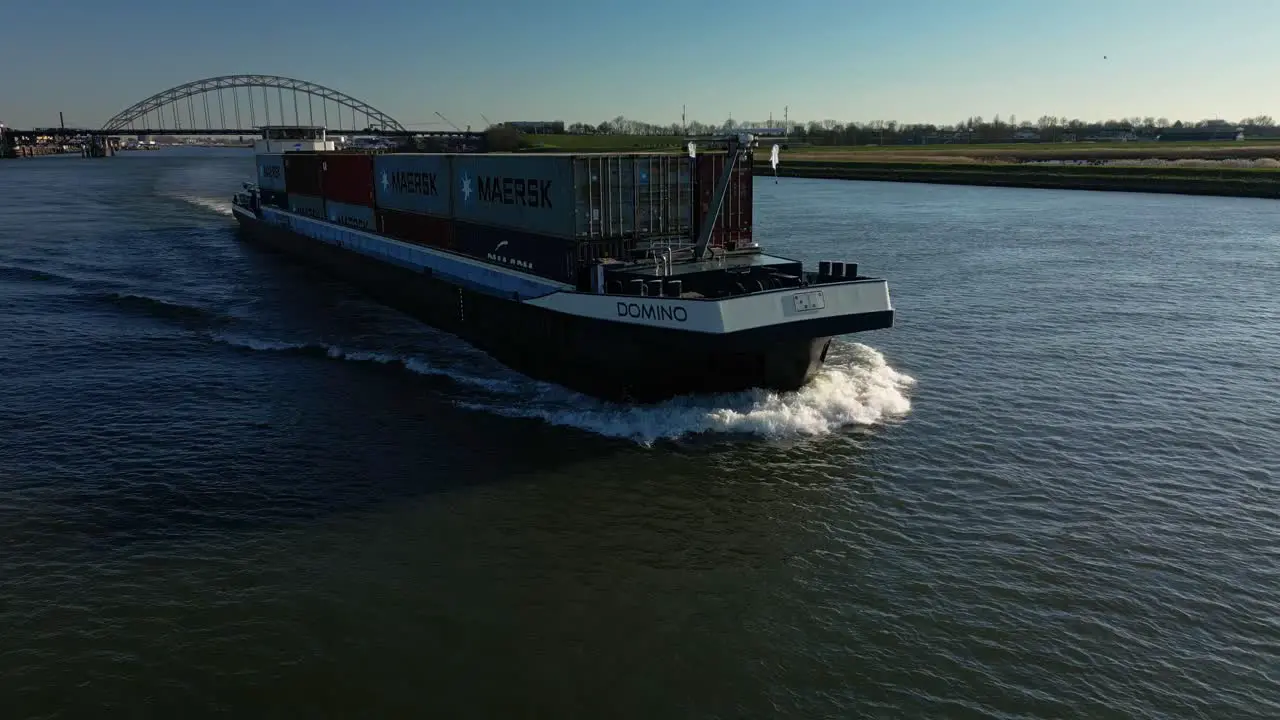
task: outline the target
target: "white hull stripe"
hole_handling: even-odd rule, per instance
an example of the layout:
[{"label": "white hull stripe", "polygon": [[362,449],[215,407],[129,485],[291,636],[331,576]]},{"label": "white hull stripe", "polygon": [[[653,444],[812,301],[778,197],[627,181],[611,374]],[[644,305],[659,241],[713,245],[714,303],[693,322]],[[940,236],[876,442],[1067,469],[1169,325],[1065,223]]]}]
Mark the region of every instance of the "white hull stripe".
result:
[{"label": "white hull stripe", "polygon": [[[298,234],[422,273],[425,269],[452,282],[499,294],[519,294],[523,302],[555,312],[615,322],[714,334],[723,334],[810,320],[892,311],[887,282],[882,280],[858,281],[788,289],[714,300],[604,295],[578,292],[570,285],[498,267],[458,255],[431,249],[283,211],[263,207],[262,221],[286,228]],[[233,205],[234,210],[250,219],[253,214]]]},{"label": "white hull stripe", "polygon": [[811,320],[892,311],[887,280],[870,280],[785,289],[715,300],[680,299],[560,292],[527,300],[528,304],[563,313],[617,322],[698,332],[721,334]]},{"label": "white hull stripe", "polygon": [[419,272],[429,269],[434,274],[446,279],[481,290],[505,295],[518,294],[523,298],[541,296],[574,287],[567,284],[495,266],[459,255],[448,253],[272,208],[264,207],[261,212],[263,222],[285,228],[303,236]]}]

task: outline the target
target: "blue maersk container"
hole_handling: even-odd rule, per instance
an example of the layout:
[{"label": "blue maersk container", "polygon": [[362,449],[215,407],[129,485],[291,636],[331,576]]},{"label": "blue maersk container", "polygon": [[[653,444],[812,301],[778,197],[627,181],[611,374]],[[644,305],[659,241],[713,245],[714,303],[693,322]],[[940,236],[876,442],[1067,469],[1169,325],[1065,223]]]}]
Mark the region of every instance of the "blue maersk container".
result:
[{"label": "blue maersk container", "polygon": [[541,235],[506,228],[455,221],[455,250],[475,258],[510,269],[563,282],[573,282],[574,276],[576,241],[571,239]]},{"label": "blue maersk container", "polygon": [[286,191],[283,157],[277,153],[269,155],[258,155],[256,159],[257,169],[257,184],[260,189],[281,192]]},{"label": "blue maersk container", "polygon": [[379,209],[452,218],[458,221],[574,240],[611,240],[635,237],[674,237],[691,235],[696,198],[690,160],[685,154],[385,154],[374,157],[375,204]]},{"label": "blue maersk container", "polygon": [[691,167],[687,155],[510,154],[460,155],[452,157],[453,217],[460,221],[513,229],[548,236],[578,239],[602,239],[638,236],[658,237],[688,235],[691,231],[695,201]]},{"label": "blue maersk container", "polygon": [[451,187],[450,172],[450,156],[439,154],[383,154],[374,157],[375,204],[382,209],[448,217],[451,211],[450,204]]}]

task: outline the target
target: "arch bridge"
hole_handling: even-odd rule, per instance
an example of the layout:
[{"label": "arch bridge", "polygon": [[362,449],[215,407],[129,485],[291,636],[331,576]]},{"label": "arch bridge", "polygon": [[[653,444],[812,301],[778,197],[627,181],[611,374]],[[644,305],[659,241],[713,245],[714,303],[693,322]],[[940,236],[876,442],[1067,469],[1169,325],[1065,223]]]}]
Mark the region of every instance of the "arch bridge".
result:
[{"label": "arch bridge", "polygon": [[153,95],[117,113],[98,130],[89,132],[96,135],[126,134],[133,135],[257,135],[263,125],[299,125],[322,126],[332,133],[368,133],[393,135],[434,134],[411,132],[391,116],[347,94],[311,82],[274,75],[244,74],[213,77],[186,83]]}]

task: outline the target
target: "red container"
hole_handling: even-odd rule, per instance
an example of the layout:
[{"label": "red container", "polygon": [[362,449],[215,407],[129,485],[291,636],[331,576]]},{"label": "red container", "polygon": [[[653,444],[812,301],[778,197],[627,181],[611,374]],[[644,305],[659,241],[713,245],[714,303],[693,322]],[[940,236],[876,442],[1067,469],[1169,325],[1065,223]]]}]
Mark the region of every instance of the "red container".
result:
[{"label": "red container", "polygon": [[379,209],[377,213],[378,230],[384,235],[407,242],[440,249],[451,250],[456,248],[454,225],[452,219],[393,210]]},{"label": "red container", "polygon": [[[748,153],[735,168],[710,243],[711,247],[728,247],[732,249],[740,243],[749,242],[752,237],[753,215],[753,157]],[[694,222],[695,237],[699,231],[713,199],[716,185],[722,175],[727,158],[726,154],[701,154],[696,157],[695,184],[694,192],[697,199]]]},{"label": "red container", "polygon": [[327,199],[349,204],[373,207],[374,200],[373,156],[366,153],[326,153],[321,156],[321,167],[323,196]]},{"label": "red container", "polygon": [[321,160],[320,155],[313,153],[304,153],[291,152],[282,154],[285,171],[285,184],[287,193],[314,196],[322,196],[321,169]]}]

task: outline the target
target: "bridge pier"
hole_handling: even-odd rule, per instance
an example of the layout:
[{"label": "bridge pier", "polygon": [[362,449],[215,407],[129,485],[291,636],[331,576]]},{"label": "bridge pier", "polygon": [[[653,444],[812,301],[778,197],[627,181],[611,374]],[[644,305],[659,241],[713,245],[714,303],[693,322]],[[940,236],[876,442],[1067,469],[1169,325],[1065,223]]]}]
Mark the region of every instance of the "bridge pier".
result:
[{"label": "bridge pier", "polygon": [[111,157],[115,155],[115,150],[108,136],[91,135],[88,144],[82,147],[82,157],[91,158]]}]

